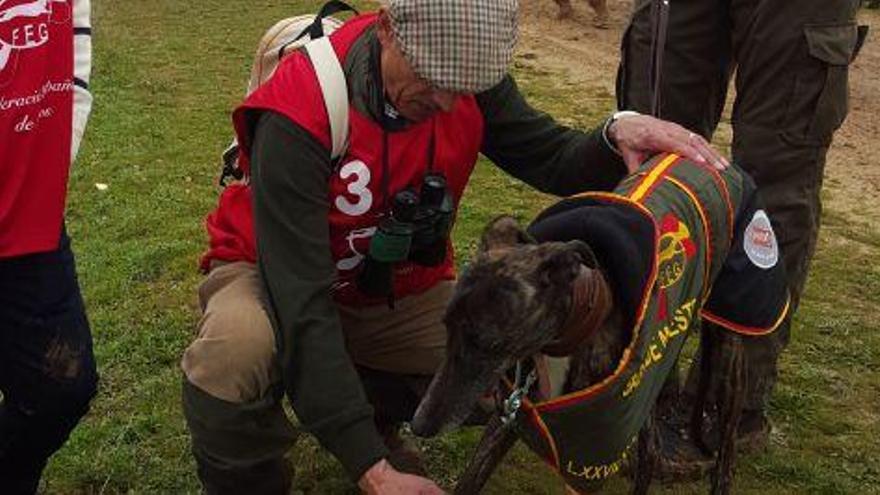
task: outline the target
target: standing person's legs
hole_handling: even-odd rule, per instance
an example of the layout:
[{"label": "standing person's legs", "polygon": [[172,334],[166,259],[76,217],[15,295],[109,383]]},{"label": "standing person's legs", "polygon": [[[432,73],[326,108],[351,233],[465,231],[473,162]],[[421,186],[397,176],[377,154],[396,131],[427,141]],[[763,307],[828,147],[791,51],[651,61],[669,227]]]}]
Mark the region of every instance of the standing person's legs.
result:
[{"label": "standing person's legs", "polygon": [[[667,38],[663,60],[660,117],[677,123],[710,139],[723,111],[731,68],[730,21],[725,1],[717,0],[682,0],[671,2]],[[618,109],[634,110],[647,115],[651,112],[652,87],[650,74],[652,55],[652,31],[651,0],[636,0],[631,21],[623,37],[617,84]]]},{"label": "standing person's legs", "polygon": [[736,81],[737,96],[733,112],[733,158],[755,178],[773,225],[786,267],[792,302],[789,318],[773,336],[769,345],[757,341],[746,349],[748,376],[745,423],[754,418],[755,427],[761,426],[765,407],[776,381],[778,356],[789,340],[791,316],[799,303],[818,235],[821,211],[820,194],[827,150],[835,130],[842,124],[847,112],[847,67],[853,58],[858,36],[855,20],[859,0],[811,0],[795,2],[781,2],[766,0],[733,1],[735,59],[738,64]]},{"label": "standing person's legs", "polygon": [[66,234],[62,234],[58,251],[0,260],[0,389],[4,398],[0,402],[0,492],[12,494],[35,494],[43,470],[49,457],[62,446],[75,426],[88,409],[90,401],[96,392],[97,380],[90,330],[77,281],[74,258]]},{"label": "standing person's legs", "polygon": [[213,268],[199,288],[200,301],[203,312],[196,339],[186,350],[181,363],[184,374],[183,395],[183,408],[191,435],[193,452],[197,462],[199,477],[208,494],[271,494],[286,493],[290,485],[290,471],[284,457],[295,441],[297,433],[281,407],[282,391],[276,357],[275,337],[269,317],[261,280],[254,264],[241,262],[221,265]]}]

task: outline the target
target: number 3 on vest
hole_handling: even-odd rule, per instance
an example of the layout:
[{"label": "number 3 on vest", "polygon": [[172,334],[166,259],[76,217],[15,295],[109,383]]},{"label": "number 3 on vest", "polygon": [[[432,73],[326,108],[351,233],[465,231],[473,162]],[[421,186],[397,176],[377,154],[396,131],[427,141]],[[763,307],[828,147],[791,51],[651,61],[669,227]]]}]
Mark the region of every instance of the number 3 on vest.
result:
[{"label": "number 3 on vest", "polygon": [[370,210],[373,200],[372,192],[367,188],[371,178],[370,170],[364,162],[357,160],[348,163],[341,168],[339,172],[340,178],[344,181],[352,176],[356,177],[354,181],[349,183],[347,187],[348,193],[357,196],[357,202],[353,203],[344,196],[338,196],[335,200],[335,206],[342,212],[350,216],[359,216],[364,214]]}]

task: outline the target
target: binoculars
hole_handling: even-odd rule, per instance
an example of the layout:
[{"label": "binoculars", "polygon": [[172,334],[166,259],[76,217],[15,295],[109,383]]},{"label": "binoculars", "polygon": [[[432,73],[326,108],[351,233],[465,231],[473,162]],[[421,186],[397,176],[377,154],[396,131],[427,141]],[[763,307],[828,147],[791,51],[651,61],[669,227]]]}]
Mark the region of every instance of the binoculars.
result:
[{"label": "binoculars", "polygon": [[446,260],[448,241],[454,218],[454,198],[449,192],[446,177],[439,173],[432,172],[425,175],[419,192],[412,188],[407,188],[394,195],[390,214],[380,222],[370,242],[369,249],[357,279],[357,285],[360,291],[370,297],[393,297],[393,265],[398,262],[409,261],[421,266],[438,266]]}]

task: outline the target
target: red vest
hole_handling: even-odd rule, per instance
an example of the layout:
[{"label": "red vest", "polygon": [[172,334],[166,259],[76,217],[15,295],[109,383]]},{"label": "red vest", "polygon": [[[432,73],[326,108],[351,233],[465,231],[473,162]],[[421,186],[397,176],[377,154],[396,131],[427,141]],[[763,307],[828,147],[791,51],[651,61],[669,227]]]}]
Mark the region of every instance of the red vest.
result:
[{"label": "red vest", "polygon": [[0,4],[0,179],[0,258],[58,249],[71,157],[73,90],[73,40],[72,1],[9,0]]},{"label": "red vest", "polygon": [[[355,288],[354,279],[368,250],[370,239],[379,220],[386,212],[381,184],[383,163],[383,131],[380,125],[350,106],[350,143],[346,154],[334,170],[329,183],[329,217],[331,253],[338,270],[338,281],[334,288],[334,297],[342,304],[366,304],[380,301],[370,301]],[[482,115],[473,96],[459,97],[452,110],[398,132],[389,133],[389,196],[410,186],[418,188],[428,167],[430,143],[434,139],[433,170],[445,173],[451,191],[458,201],[461,197],[482,145],[483,125]],[[311,134],[329,150],[330,146],[329,124],[319,84],[308,57],[299,52],[284,60],[273,77],[252,95],[234,112],[233,119],[241,149],[241,166],[248,172],[253,119],[244,118],[249,110],[271,110],[284,115]],[[250,186],[238,184],[227,187],[221,196],[218,208],[207,217],[207,227],[210,237],[210,249],[203,258],[202,267],[206,270],[211,260],[256,262]],[[395,295],[400,297],[425,291],[440,280],[454,278],[453,256],[450,248],[447,260],[439,266],[426,268],[409,263],[399,263],[395,270]],[[375,20],[375,15],[365,15],[351,20],[331,35],[330,39],[340,61],[344,61],[352,44]]]}]

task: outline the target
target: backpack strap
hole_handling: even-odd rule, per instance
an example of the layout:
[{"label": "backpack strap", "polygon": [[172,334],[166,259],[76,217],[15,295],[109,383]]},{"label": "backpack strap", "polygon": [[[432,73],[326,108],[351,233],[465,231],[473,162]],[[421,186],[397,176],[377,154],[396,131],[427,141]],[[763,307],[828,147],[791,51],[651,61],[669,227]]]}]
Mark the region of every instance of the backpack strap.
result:
[{"label": "backpack strap", "polygon": [[348,145],[349,121],[349,105],[347,85],[341,64],[328,38],[322,37],[312,40],[305,45],[318,79],[328,116],[331,136],[331,160],[337,160],[346,152]]},{"label": "backpack strap", "polygon": [[313,40],[325,36],[322,20],[340,12],[350,11],[356,15],[360,14],[356,9],[344,2],[339,0],[331,0],[324,4],[316,16],[314,22],[309,27],[299,34],[293,42],[297,41],[307,35]]},{"label": "backpack strap", "polygon": [[[247,92],[249,94],[256,90],[275,69],[277,65],[292,47],[304,47],[308,53],[316,73],[325,103],[331,132],[331,160],[337,160],[347,151],[349,126],[349,107],[347,85],[341,65],[327,37],[324,23],[328,21],[340,22],[330,16],[340,12],[349,11],[358,14],[357,10],[340,0],[331,0],[323,5],[321,9],[295,37],[284,42],[283,38],[288,37],[287,31],[303,22],[307,16],[299,16],[283,20],[271,28],[264,37],[257,51],[255,64],[264,64],[255,66]],[[234,138],[222,155],[222,169],[219,180],[219,185],[224,188],[228,179],[243,180],[246,173],[238,166],[239,146]],[[270,54],[270,47],[274,60],[264,61]]]}]

